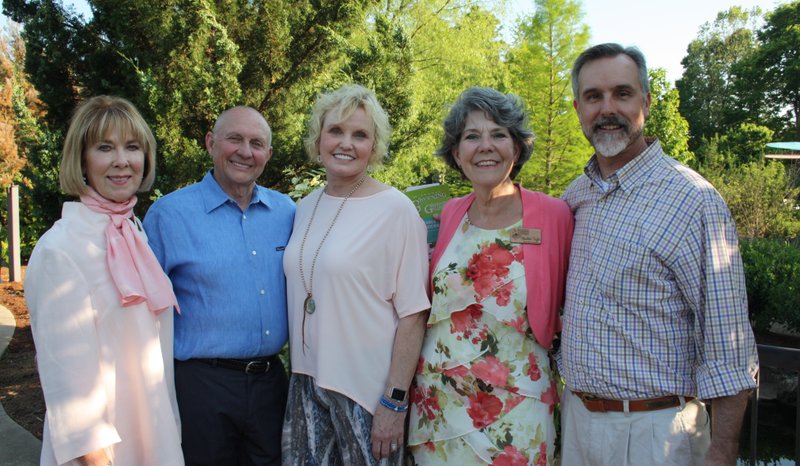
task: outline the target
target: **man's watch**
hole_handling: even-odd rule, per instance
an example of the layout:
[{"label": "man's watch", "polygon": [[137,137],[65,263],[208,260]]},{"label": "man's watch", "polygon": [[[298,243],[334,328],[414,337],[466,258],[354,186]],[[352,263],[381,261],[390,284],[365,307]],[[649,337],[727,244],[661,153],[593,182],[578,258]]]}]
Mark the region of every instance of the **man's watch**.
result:
[{"label": "man's watch", "polygon": [[391,389],[391,393],[389,397],[392,401],[394,401],[398,403],[403,403],[405,400],[407,393],[407,391],[394,387]]}]

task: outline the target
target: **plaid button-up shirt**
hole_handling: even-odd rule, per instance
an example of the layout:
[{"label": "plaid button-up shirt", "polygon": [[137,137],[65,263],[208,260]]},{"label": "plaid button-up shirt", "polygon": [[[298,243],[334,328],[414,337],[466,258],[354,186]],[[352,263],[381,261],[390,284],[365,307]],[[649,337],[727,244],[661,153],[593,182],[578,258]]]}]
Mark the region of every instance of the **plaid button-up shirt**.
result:
[{"label": "plaid button-up shirt", "polygon": [[758,366],[755,342],[748,317],[745,283],[735,227],[728,208],[716,190],[698,174],[664,154],[658,141],[603,182],[595,157],[587,163],[584,174],[569,186],[563,196],[575,214],[575,228],[567,286],[559,364],[568,388],[614,399],[645,399],[670,394],[693,396],[705,399],[731,395],[755,386],[754,375]]}]

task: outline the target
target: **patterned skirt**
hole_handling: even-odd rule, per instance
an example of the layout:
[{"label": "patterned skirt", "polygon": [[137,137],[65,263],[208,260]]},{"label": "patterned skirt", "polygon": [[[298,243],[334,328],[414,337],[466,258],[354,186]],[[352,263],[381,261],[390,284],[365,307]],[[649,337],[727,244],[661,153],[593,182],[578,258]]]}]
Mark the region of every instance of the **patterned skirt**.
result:
[{"label": "patterned skirt", "polygon": [[377,460],[372,456],[371,441],[372,415],[360,405],[343,395],[317,386],[313,378],[306,375],[293,373],[289,385],[289,395],[282,436],[282,466],[400,466],[404,464],[405,449],[402,445],[391,457]]}]

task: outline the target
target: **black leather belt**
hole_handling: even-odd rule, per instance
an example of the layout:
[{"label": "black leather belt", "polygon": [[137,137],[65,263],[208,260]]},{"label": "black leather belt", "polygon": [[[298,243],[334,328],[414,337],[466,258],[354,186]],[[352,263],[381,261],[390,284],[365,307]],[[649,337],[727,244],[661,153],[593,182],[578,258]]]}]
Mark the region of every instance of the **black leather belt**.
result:
[{"label": "black leather belt", "polygon": [[269,357],[246,359],[233,359],[211,358],[194,358],[194,360],[206,363],[212,366],[241,371],[247,374],[263,374],[269,372],[272,367],[276,366],[279,362],[277,354]]}]

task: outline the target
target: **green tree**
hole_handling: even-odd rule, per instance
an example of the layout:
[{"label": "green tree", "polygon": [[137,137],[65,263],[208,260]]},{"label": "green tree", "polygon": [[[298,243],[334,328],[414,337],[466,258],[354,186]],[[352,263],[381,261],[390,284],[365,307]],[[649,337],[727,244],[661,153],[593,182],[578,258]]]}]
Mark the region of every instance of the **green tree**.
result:
[{"label": "green tree", "polygon": [[[59,147],[73,107],[83,97],[103,93],[119,94],[135,102],[151,125],[160,145],[156,187],[165,193],[197,180],[211,164],[203,147],[203,137],[221,110],[239,103],[256,107],[266,116],[274,131],[274,158],[260,181],[269,186],[289,185],[281,173],[284,166],[303,163],[301,140],[306,113],[315,95],[339,72],[346,57],[345,44],[352,32],[364,24],[366,8],[378,2],[366,0],[332,2],[302,1],[165,0],[157,3],[144,0],[90,0],[93,16],[87,20],[53,0],[3,0],[4,12],[24,25],[23,34],[29,49],[25,64],[47,110],[46,130],[55,135],[55,147]],[[37,169],[48,173],[56,170],[58,157],[43,157]],[[48,195],[55,196],[59,193],[51,183],[34,184],[34,190],[51,190]],[[146,198],[139,204],[140,214],[149,203]]]},{"label": "green tree", "polygon": [[645,135],[658,138],[666,153],[682,163],[691,164],[695,155],[688,149],[689,129],[688,123],[679,112],[679,105],[680,99],[678,91],[669,84],[666,78],[666,70],[659,68],[649,70],[649,76],[651,91],[651,110],[645,129]]},{"label": "green tree", "polygon": [[768,125],[781,136],[800,141],[800,1],[795,1],[778,7],[773,11],[767,14],[766,23],[757,33],[761,44],[754,54],[741,62],[736,71],[740,82],[737,88],[737,100],[746,103],[745,110],[749,111],[748,116],[757,123]]},{"label": "green tree", "polygon": [[731,121],[732,69],[734,64],[751,54],[757,48],[756,29],[761,19],[761,9],[744,10],[740,7],[732,7],[727,10],[719,13],[714,21],[701,26],[698,38],[692,41],[687,49],[687,54],[683,59],[684,73],[676,83],[680,96],[680,112],[688,121],[691,133],[690,148],[696,148],[701,140],[725,131],[732,126],[738,125],[741,121]]},{"label": "green tree", "polygon": [[401,28],[406,38],[405,46],[411,49],[410,61],[403,64],[412,71],[405,75],[409,81],[402,88],[408,97],[409,105],[403,118],[393,118],[394,131],[390,159],[384,168],[376,173],[376,177],[401,189],[413,185],[431,182],[442,182],[453,186],[455,192],[462,192],[464,184],[460,177],[432,155],[441,138],[441,123],[450,105],[463,90],[472,85],[478,85],[505,89],[505,66],[501,60],[506,48],[499,36],[499,21],[494,13],[479,6],[473,1],[436,0],[385,1],[374,10],[395,28]]},{"label": "green tree", "polygon": [[38,91],[45,110],[44,123],[55,128],[65,127],[73,109],[79,98],[79,84],[76,79],[76,70],[80,61],[75,44],[76,32],[82,28],[81,22],[58,2],[51,0],[44,0],[28,2],[23,0],[3,0],[3,13],[16,22],[23,25],[22,36],[27,51],[24,62],[24,68],[32,84]]},{"label": "green tree", "polygon": [[[19,25],[10,21],[0,36],[0,68],[3,74],[3,83],[0,91],[0,155],[0,204],[6,205],[6,187],[12,183],[20,185],[20,204],[22,223],[21,238],[22,256],[27,258],[41,233],[50,226],[52,218],[60,212],[62,199],[57,192],[58,180],[57,171],[52,169],[52,159],[58,160],[58,151],[54,148],[52,135],[43,130],[43,106],[24,69],[26,50],[24,42],[19,33]],[[51,187],[42,191],[34,191],[33,187],[39,185]]]},{"label": "green tree", "polygon": [[573,62],[587,46],[589,38],[588,27],[582,23],[581,2],[570,0],[537,0],[534,15],[523,19],[518,26],[516,44],[509,53],[508,60],[512,81],[511,88],[526,101],[536,139],[531,159],[519,174],[519,181],[528,186],[552,194],[559,194],[579,174],[591,150],[581,131],[577,116],[572,106],[572,98],[570,73]]}]

